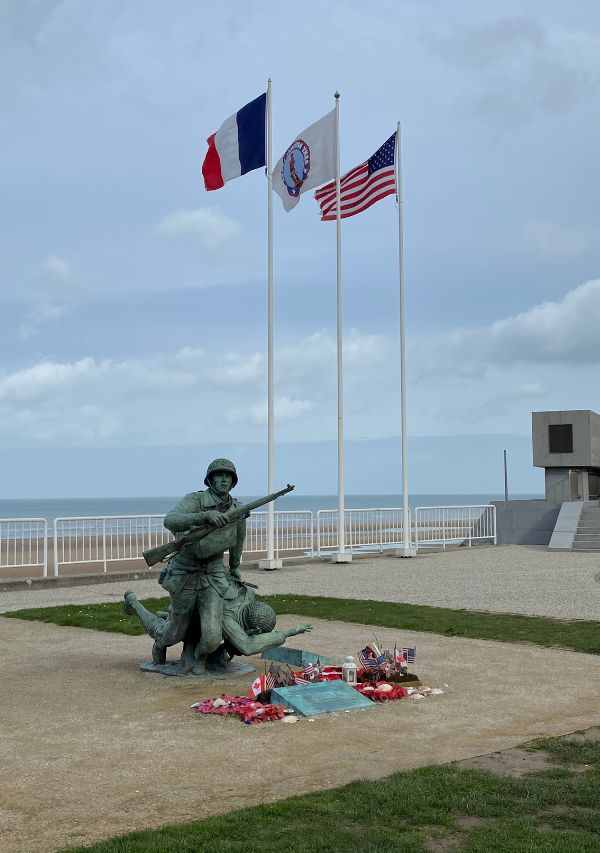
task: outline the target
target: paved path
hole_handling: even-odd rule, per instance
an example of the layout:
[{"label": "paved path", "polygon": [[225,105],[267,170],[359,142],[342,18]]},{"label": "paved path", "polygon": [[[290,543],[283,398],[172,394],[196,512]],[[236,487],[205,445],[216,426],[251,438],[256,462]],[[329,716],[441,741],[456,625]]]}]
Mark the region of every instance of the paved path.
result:
[{"label": "paved path", "polygon": [[[284,564],[283,570],[272,572],[242,568],[246,579],[258,584],[262,594],[287,593],[375,599],[468,609],[550,616],[555,618],[600,620],[600,554],[548,552],[544,547],[526,546],[480,547],[433,553],[423,553],[415,558],[403,559],[392,557],[362,557],[347,565],[335,565],[324,561],[308,560],[302,565]],[[140,598],[165,594],[154,579],[52,589],[34,589],[0,593],[0,612],[27,607],[37,607],[65,603],[82,603],[120,600],[127,589],[134,588]]]},{"label": "paved path", "polygon": [[[249,727],[236,720],[200,716],[189,709],[192,702],[224,692],[246,692],[251,676],[237,683],[202,684],[138,671],[137,662],[149,656],[150,639],[146,637],[132,637],[0,617],[0,647],[10,651],[0,657],[0,683],[11,687],[3,692],[0,749],[0,850],[4,853],[48,853],[128,831],[199,818],[310,791],[334,787],[358,778],[378,778],[405,768],[462,759],[507,748],[536,737],[557,735],[600,724],[600,657],[560,650],[409,632],[375,628],[382,645],[418,644],[418,675],[431,686],[442,686],[445,694],[420,700],[407,699],[348,714],[329,715],[291,725],[280,723]],[[302,639],[307,649],[340,657],[361,647],[371,636],[370,627],[314,620],[314,632]],[[293,616],[280,619],[283,625],[293,624]]]}]

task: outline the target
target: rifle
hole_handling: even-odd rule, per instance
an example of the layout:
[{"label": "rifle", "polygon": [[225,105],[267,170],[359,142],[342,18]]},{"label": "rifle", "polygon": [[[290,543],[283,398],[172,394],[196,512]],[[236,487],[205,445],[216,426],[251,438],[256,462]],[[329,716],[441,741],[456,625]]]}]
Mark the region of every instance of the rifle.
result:
[{"label": "rifle", "polygon": [[[172,556],[188,544],[199,541],[218,528],[208,522],[192,528],[189,533],[180,539],[163,544],[147,550],[143,552],[144,559],[150,568],[159,562],[164,562],[168,557]],[[248,515],[252,510],[269,503],[293,490],[295,486],[288,484],[286,488],[251,502],[230,509],[223,514],[228,518],[227,524],[232,523]]]}]

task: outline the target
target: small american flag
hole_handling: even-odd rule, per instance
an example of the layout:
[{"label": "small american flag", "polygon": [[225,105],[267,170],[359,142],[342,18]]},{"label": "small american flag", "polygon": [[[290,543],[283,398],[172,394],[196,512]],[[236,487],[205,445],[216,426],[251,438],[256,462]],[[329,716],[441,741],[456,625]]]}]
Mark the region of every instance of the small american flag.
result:
[{"label": "small american flag", "polygon": [[314,663],[303,660],[302,663],[304,677],[309,680],[311,680],[318,675],[318,668]]},{"label": "small american flag", "polygon": [[416,659],[416,647],[405,647],[402,651],[407,663],[414,663]]},{"label": "small american flag", "polygon": [[[341,219],[358,214],[388,195],[396,193],[396,180],[394,164],[395,158],[396,134],[395,132],[370,158],[341,177],[340,182],[340,201]],[[321,209],[321,221],[332,221],[336,220],[336,182],[334,181],[323,186],[315,192],[315,197]]]},{"label": "small american flag", "polygon": [[364,669],[376,669],[383,665],[385,661],[385,654],[376,655],[371,647],[368,646],[358,652],[357,655],[359,661]]},{"label": "small american flag", "polygon": [[265,676],[265,690],[272,690],[275,685],[275,676],[273,672],[269,669]]}]

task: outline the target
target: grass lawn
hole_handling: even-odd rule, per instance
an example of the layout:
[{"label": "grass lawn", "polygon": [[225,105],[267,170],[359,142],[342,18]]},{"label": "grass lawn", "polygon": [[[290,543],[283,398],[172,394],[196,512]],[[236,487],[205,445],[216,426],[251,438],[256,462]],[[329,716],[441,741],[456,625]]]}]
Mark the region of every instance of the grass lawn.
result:
[{"label": "grass lawn", "polygon": [[580,741],[568,737],[536,742],[528,748],[546,750],[560,768],[517,778],[496,776],[491,773],[462,769],[453,765],[435,766],[396,774],[376,782],[355,782],[338,789],[285,799],[277,803],[250,808],[201,821],[165,827],[159,830],[137,832],[88,847],[70,848],[70,853],[207,853],[389,853],[426,853],[457,850],[467,853],[597,853],[600,849],[600,741]]},{"label": "grass lawn", "polygon": [[[409,630],[426,631],[448,636],[458,636],[508,642],[526,642],[549,647],[558,647],[600,655],[600,622],[579,620],[567,621],[541,617],[481,612],[377,601],[289,595],[276,595],[261,598],[270,603],[279,614],[293,614],[309,618],[318,618]],[[7,617],[44,621],[66,626],[84,627],[139,636],[144,632],[136,617],[124,615],[121,603],[106,604],[69,605],[47,608],[28,609],[5,613]],[[169,598],[151,598],[141,602],[151,611],[168,610]]]}]

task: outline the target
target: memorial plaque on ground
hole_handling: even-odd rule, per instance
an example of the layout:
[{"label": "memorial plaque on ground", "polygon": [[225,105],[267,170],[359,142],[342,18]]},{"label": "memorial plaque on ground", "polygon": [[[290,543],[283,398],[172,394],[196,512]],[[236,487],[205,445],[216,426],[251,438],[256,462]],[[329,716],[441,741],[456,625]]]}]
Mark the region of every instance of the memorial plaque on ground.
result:
[{"label": "memorial plaque on ground", "polygon": [[269,649],[263,652],[261,658],[284,663],[300,668],[303,661],[314,663],[318,661],[325,666],[334,665],[338,662],[333,658],[285,646],[284,645]]},{"label": "memorial plaque on ground", "polygon": [[304,716],[314,716],[326,713],[376,707],[374,703],[359,693],[343,681],[334,681],[332,682],[321,682],[313,684],[276,688],[272,690],[271,701],[275,704],[282,704],[292,709],[298,714]]}]

